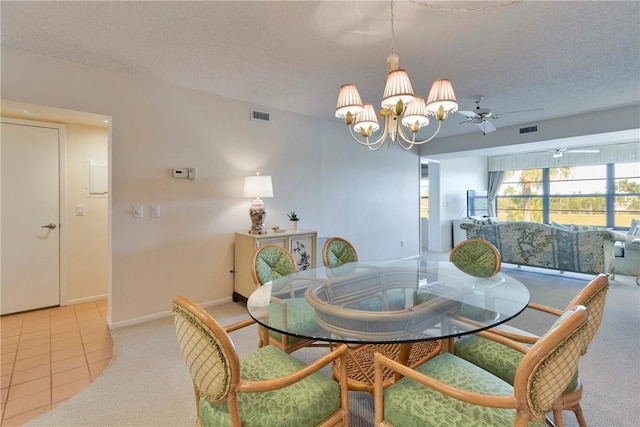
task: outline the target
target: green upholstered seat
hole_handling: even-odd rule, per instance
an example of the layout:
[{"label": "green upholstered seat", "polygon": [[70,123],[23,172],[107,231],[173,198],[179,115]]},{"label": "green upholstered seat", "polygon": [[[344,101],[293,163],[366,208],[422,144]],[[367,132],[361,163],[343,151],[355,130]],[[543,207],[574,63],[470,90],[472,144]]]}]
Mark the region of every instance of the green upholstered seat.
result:
[{"label": "green upholstered seat", "polygon": [[[403,378],[384,392],[384,412],[386,421],[397,427],[424,426],[483,426],[492,427],[513,425],[516,413],[514,409],[499,409],[479,406],[463,402],[444,395],[407,378]],[[464,360],[448,353],[444,353],[419,366],[416,370],[431,377],[464,390],[485,394],[508,396],[513,395],[513,387],[508,383]],[[528,424],[531,426],[545,426],[544,422]]]},{"label": "green upholstered seat", "polygon": [[[315,373],[301,381],[281,389],[260,393],[242,393],[238,395],[238,405],[243,427],[260,426],[284,427],[315,426],[330,417],[340,406],[340,394],[339,385],[328,377],[319,373]],[[274,379],[293,373],[305,367],[304,363],[272,346],[266,346],[241,360],[241,379],[248,381],[256,381]],[[227,403],[212,404],[201,396],[200,401],[200,426],[223,427],[231,425]]]}]

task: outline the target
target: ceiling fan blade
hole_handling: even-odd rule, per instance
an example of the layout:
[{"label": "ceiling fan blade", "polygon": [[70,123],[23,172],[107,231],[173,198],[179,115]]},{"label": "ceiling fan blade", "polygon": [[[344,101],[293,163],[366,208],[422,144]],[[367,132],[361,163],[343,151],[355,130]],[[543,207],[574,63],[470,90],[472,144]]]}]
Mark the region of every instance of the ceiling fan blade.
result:
[{"label": "ceiling fan blade", "polygon": [[457,113],[458,113],[469,118],[474,118],[479,117],[477,113],[472,111],[457,111]]},{"label": "ceiling fan blade", "polygon": [[565,151],[569,153],[598,153],[601,151],[598,149],[569,149]]},{"label": "ceiling fan blade", "polygon": [[499,113],[494,114],[497,116],[502,116],[514,114],[525,113],[530,113],[539,112],[541,113],[545,111],[545,110],[541,108],[536,108],[538,109],[519,110],[515,111],[511,111]]}]

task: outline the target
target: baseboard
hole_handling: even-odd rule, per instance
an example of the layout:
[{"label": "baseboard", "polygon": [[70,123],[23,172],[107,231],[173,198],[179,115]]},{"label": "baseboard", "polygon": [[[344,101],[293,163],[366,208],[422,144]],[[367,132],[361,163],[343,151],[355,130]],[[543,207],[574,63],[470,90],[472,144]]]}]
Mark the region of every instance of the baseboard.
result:
[{"label": "baseboard", "polygon": [[[171,310],[168,310],[156,313],[122,321],[114,322],[111,321],[110,316],[107,320],[107,323],[110,329],[117,329],[123,327],[139,324],[154,320],[165,318],[172,316]],[[198,303],[201,307],[206,308],[227,303],[232,302],[232,297],[227,297],[221,299]]]},{"label": "baseboard", "polygon": [[102,294],[100,295],[96,295],[88,297],[79,298],[71,299],[67,300],[64,305],[72,305],[84,303],[94,301],[106,299],[108,298],[108,294]]}]

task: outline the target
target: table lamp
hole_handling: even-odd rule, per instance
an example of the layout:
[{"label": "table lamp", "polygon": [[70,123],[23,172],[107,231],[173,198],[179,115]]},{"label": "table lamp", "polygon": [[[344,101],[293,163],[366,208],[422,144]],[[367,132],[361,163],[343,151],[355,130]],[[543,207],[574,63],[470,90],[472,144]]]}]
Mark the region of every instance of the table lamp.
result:
[{"label": "table lamp", "polygon": [[249,231],[250,234],[266,234],[264,223],[267,213],[264,203],[259,197],[273,197],[273,192],[271,176],[260,176],[258,172],[256,175],[245,177],[244,184],[244,197],[255,197],[249,211],[252,223],[251,229]]}]

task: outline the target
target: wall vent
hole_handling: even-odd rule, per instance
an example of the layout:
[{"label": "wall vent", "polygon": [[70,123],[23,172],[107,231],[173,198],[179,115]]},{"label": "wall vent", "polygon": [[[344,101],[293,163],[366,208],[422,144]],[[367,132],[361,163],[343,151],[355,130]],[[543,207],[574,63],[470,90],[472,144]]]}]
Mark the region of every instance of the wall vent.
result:
[{"label": "wall vent", "polygon": [[256,120],[264,122],[270,122],[270,113],[264,111],[260,111],[255,109],[251,109],[251,120]]},{"label": "wall vent", "polygon": [[538,125],[534,125],[532,126],[524,127],[519,129],[519,134],[523,134],[535,132],[538,132]]}]

